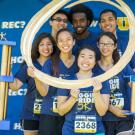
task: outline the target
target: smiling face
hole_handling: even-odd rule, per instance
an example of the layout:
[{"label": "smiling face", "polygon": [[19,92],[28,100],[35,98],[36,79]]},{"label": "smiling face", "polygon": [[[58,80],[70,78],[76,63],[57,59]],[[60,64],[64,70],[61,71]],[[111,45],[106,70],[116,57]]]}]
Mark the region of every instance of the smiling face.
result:
[{"label": "smiling face", "polygon": [[107,57],[111,56],[111,58],[115,49],[116,49],[116,45],[115,45],[113,40],[109,37],[105,35],[101,37],[98,44],[99,49],[101,53],[101,56]]},{"label": "smiling face", "polygon": [[50,24],[52,27],[53,31],[55,31],[57,33],[60,29],[67,28],[68,19],[66,15],[64,14],[55,14],[50,22]]},{"label": "smiling face", "polygon": [[83,34],[88,28],[90,23],[85,14],[86,13],[75,13],[74,15],[73,13],[72,21],[74,29],[77,34]]},{"label": "smiling face", "polygon": [[39,44],[38,49],[40,56],[46,57],[50,56],[53,51],[53,46],[51,40],[48,38],[43,38]]},{"label": "smiling face", "polygon": [[72,36],[71,33],[70,33],[67,31],[62,31],[58,36],[57,44],[59,49],[60,49],[61,52],[67,53],[71,52],[73,47],[75,43],[75,41]]},{"label": "smiling face", "polygon": [[96,61],[95,54],[95,52],[89,49],[85,48],[82,50],[81,51],[79,54],[78,59],[78,66],[81,71],[87,71],[85,72],[90,71],[91,71],[95,65]]},{"label": "smiling face", "polygon": [[102,30],[103,31],[107,32],[111,32],[115,34],[116,31],[117,21],[113,14],[110,12],[105,12],[107,13],[103,13],[101,16],[100,23],[99,22],[100,27]]}]

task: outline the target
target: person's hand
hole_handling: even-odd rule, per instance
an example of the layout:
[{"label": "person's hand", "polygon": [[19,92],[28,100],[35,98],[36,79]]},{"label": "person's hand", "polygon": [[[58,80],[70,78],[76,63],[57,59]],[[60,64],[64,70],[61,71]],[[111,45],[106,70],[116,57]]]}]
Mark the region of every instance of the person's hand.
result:
[{"label": "person's hand", "polygon": [[80,90],[78,89],[71,89],[70,93],[73,98],[76,99],[77,99],[80,92]]},{"label": "person's hand", "polygon": [[127,117],[127,115],[123,113],[130,112],[127,110],[123,110],[117,107],[115,107],[115,111],[114,109],[113,114],[114,114],[118,117],[123,118]]},{"label": "person's hand", "polygon": [[100,92],[101,88],[102,90],[102,86],[101,82],[97,81],[99,80],[93,79],[92,86],[93,84],[94,90],[93,88],[93,93],[97,93]]},{"label": "person's hand", "polygon": [[27,72],[30,77],[35,78],[34,72],[35,68],[31,66],[29,68],[28,66]]}]

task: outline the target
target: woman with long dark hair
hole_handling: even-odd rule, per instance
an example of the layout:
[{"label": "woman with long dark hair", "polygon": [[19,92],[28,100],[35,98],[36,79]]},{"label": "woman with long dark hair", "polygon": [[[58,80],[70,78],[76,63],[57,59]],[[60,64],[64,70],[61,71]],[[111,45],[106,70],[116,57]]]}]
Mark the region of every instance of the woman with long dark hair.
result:
[{"label": "woman with long dark hair", "polygon": [[[127,89],[126,85],[131,85],[129,81],[126,77],[134,74],[131,68],[127,65],[120,73],[109,79],[110,91],[111,91],[110,96],[110,102],[109,109],[107,113],[103,118],[104,125],[105,127],[106,135],[115,135],[121,133],[125,131],[131,130],[133,126],[133,119],[127,116],[125,113],[129,111],[130,102],[129,98],[127,98]],[[104,73],[110,69],[118,62],[119,58],[119,54],[117,50],[117,40],[114,34],[110,32],[104,32],[99,36],[98,41],[98,45],[101,55],[101,59],[99,60],[97,65],[94,71],[98,73],[96,74],[100,74]]]},{"label": "woman with long dark hair", "polygon": [[[19,70],[15,75],[15,77],[14,82],[9,84],[9,85],[11,89],[16,91],[24,85],[22,84],[27,84],[27,90],[28,88],[24,101],[23,110],[21,115],[22,127],[24,131],[24,135],[38,135],[39,123],[39,117],[42,99],[36,88],[34,79],[30,77],[27,73],[27,70],[28,68],[25,62],[23,62]],[[31,55],[34,66],[38,69],[41,70],[44,63],[55,51],[56,44],[55,41],[52,36],[48,33],[41,33],[35,40],[32,47],[32,52],[31,50],[32,55]]]},{"label": "woman with long dark hair", "polygon": [[[75,43],[75,39],[73,33],[67,29],[62,29],[57,33],[56,38],[57,46],[59,50],[57,52],[55,56],[56,57],[52,57],[46,61],[43,67],[42,71],[47,74],[55,77],[66,78],[77,72],[77,69],[75,57],[72,53],[72,49]],[[34,78],[36,82],[37,89],[38,89],[42,96],[44,96],[42,106],[40,119],[39,134],[42,135],[61,135],[61,131],[63,124],[64,120],[65,119],[58,114],[57,105],[57,88],[50,86],[41,82],[34,76],[33,76],[33,72],[34,68],[31,68],[29,71]]]}]

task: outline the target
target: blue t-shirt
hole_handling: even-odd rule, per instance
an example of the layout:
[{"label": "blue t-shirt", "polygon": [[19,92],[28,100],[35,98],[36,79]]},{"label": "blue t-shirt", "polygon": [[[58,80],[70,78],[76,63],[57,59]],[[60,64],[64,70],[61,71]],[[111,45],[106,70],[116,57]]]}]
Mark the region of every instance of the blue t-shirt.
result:
[{"label": "blue t-shirt", "polygon": [[[26,95],[24,99],[24,103],[22,112],[21,117],[23,119],[34,120],[38,120],[39,118],[37,114],[36,116],[33,112],[34,102],[36,97],[38,96],[38,97],[42,98],[38,92],[36,88],[34,79],[29,76],[28,76],[27,72],[27,68],[28,68],[26,64],[24,63],[23,63],[20,68],[18,72],[16,73],[15,78],[19,79],[22,83],[26,83],[27,85],[27,91]],[[42,69],[42,67],[36,59],[33,63],[36,68],[40,70]]]},{"label": "blue t-shirt", "polygon": [[[46,114],[51,115],[58,116],[57,109],[57,88],[50,86],[49,85],[49,90],[47,95],[43,98],[42,108],[41,110],[41,114]],[[60,77],[64,79],[70,76],[71,75],[75,74],[77,71],[77,65],[76,60],[70,68],[67,68],[61,60],[60,59],[59,66],[59,76],[56,77]],[[42,71],[47,74],[53,76],[53,69],[52,60],[50,59],[48,59],[45,63],[43,67]]]},{"label": "blue t-shirt", "polygon": [[[110,87],[109,85],[110,92],[111,90],[110,95],[110,104],[116,107],[120,107],[118,108],[125,110],[129,110],[130,100],[131,99],[127,98],[127,94],[129,89],[127,89],[128,82],[130,81],[129,78],[129,76],[134,74],[130,66],[128,64],[121,72],[108,80]],[[119,118],[112,113],[108,111],[104,117],[103,118],[104,121],[113,121],[124,120],[129,119],[129,117],[127,118]],[[94,70],[98,75],[105,73],[105,71],[98,65],[96,65],[96,68],[95,66]]]},{"label": "blue t-shirt", "polygon": [[[121,57],[123,55],[127,47],[129,38],[127,37],[129,36],[124,36],[120,33],[117,33],[117,45],[118,51]],[[130,62],[129,61],[129,65],[130,65],[132,69],[135,68],[135,56],[134,54]]]},{"label": "blue t-shirt", "polygon": [[89,35],[87,38],[79,40],[76,40],[76,43],[74,47],[73,48],[73,54],[77,55],[79,49],[84,45],[89,45],[94,48],[97,52],[96,51],[98,58],[100,54],[99,51],[99,50],[97,46],[97,35],[95,33],[91,33],[91,31]]},{"label": "blue t-shirt", "polygon": [[[80,90],[80,94],[79,92],[78,100],[72,108],[65,116],[65,122],[63,128],[63,135],[65,134],[68,135],[82,135],[83,133],[87,134],[102,133],[104,132],[104,130],[102,122],[102,118],[101,118],[96,110],[94,102],[93,91],[93,87],[91,86],[92,87],[82,88]],[[109,87],[109,85],[107,81],[102,83],[103,87],[102,86],[101,94],[110,94]],[[68,89],[58,89],[57,95],[60,96],[65,96],[70,97],[70,90]],[[77,79],[76,75],[69,79],[76,80],[78,80]],[[83,126],[84,126],[87,128],[88,125],[88,129],[86,131],[85,129]],[[91,123],[87,123],[86,119],[89,121],[91,121]],[[80,129],[82,125],[83,128],[81,129]]]}]

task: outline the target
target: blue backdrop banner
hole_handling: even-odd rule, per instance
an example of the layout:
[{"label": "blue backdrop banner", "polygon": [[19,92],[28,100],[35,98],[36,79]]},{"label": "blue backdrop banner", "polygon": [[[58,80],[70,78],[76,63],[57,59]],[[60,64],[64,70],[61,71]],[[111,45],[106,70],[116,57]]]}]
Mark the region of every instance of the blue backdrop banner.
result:
[{"label": "blue backdrop banner", "polygon": [[[21,56],[20,49],[20,41],[22,33],[27,24],[30,20],[34,14],[35,14],[44,6],[52,0],[0,0],[0,40],[5,41],[5,40],[12,41],[16,42],[16,46],[13,47],[12,52],[12,60],[11,58],[12,65],[12,69],[13,73],[16,73],[19,68],[19,67],[23,60]],[[22,88],[17,91],[13,91],[9,88],[8,98],[8,102],[7,115],[6,120],[11,122],[10,123],[10,130],[0,130],[0,135],[22,135],[23,133],[20,124],[20,116],[23,104],[23,101],[27,91],[26,86],[23,86]],[[96,33],[100,31],[98,23],[98,19],[100,12],[104,9],[113,9],[117,12],[118,18],[118,31],[122,33],[127,39],[128,35],[128,29],[129,31],[128,21],[127,17],[120,11],[114,7],[105,3],[99,2],[87,2],[83,4],[85,4],[91,8],[93,10],[94,14],[94,20],[90,26],[90,30]],[[45,32],[51,32],[51,29],[49,25],[49,20],[48,22],[44,24],[37,34],[44,31]],[[135,0],[124,0],[129,6],[135,14]],[[1,65],[1,60],[2,46],[0,46],[0,63]],[[73,3],[76,0],[72,0]],[[70,25],[68,26],[72,29]],[[0,70],[1,68],[2,64],[1,66],[0,64]]]}]

